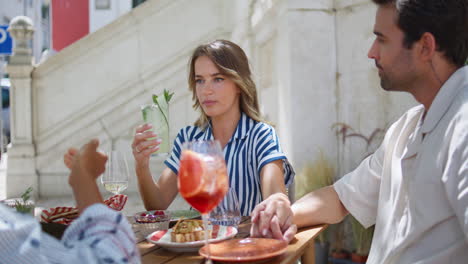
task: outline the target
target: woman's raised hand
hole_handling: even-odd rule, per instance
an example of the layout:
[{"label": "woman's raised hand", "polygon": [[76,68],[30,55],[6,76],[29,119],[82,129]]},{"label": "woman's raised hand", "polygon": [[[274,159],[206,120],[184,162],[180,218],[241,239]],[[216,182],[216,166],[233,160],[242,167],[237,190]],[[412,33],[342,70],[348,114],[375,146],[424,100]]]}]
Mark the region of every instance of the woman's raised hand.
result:
[{"label": "woman's raised hand", "polygon": [[139,167],[147,167],[149,164],[149,158],[151,154],[159,149],[159,145],[161,142],[161,140],[156,138],[158,136],[151,130],[152,126],[151,124],[144,124],[137,127],[132,145],[133,155],[136,163],[135,165]]}]

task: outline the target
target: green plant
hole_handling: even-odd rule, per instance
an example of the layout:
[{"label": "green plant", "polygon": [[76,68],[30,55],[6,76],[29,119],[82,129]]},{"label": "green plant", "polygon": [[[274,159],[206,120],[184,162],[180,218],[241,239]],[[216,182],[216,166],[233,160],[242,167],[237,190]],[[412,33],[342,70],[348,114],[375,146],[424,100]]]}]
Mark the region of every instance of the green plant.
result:
[{"label": "green plant", "polygon": [[[296,200],[308,193],[326,186],[332,185],[335,174],[335,170],[333,165],[325,156],[322,150],[319,150],[317,157],[314,161],[304,166],[300,173],[296,177]],[[318,239],[319,242],[324,243],[328,242],[328,228],[325,231],[319,234]]]},{"label": "green plant", "polygon": [[322,150],[319,150],[319,153],[314,161],[305,165],[300,172],[296,177],[296,199],[298,199],[310,192],[329,185],[333,184],[333,180],[335,173],[334,167],[331,163],[325,156]]},{"label": "green plant", "polygon": [[339,223],[330,226],[330,232],[333,236],[331,240],[332,241],[331,248],[334,258],[340,258],[338,259],[348,258],[349,256],[349,251],[347,250],[346,243],[346,238],[350,235],[345,232],[345,228],[347,220],[347,216],[344,220]]},{"label": "green plant", "polygon": [[[345,146],[348,140],[355,138],[364,141],[365,145],[365,151],[362,160],[363,160],[370,155],[375,152],[376,148],[379,146],[382,141],[385,134],[385,129],[377,128],[372,131],[368,137],[362,133],[357,131],[349,125],[345,123],[336,123],[332,125],[332,129],[334,129],[337,137],[339,138],[342,145]],[[374,230],[374,226],[365,229],[353,216],[347,217],[351,223],[351,230],[353,235],[353,239],[356,250],[356,254],[363,256],[367,256],[369,252],[372,241],[373,234]]]},{"label": "green plant", "polygon": [[30,199],[33,189],[32,187],[28,187],[25,192],[21,195],[21,200],[16,200],[15,203],[15,207],[18,212],[23,213],[31,213],[34,208],[34,206],[29,199]]},{"label": "green plant", "polygon": [[165,89],[164,88],[163,95],[163,99],[165,100],[160,100],[159,96],[155,94],[152,95],[152,99],[154,103],[155,104],[157,105],[161,112],[166,122],[166,124],[168,124],[168,120],[166,115],[163,110],[163,108],[167,111],[168,105],[174,94],[173,92],[171,93]]},{"label": "green plant", "polygon": [[356,254],[363,256],[367,256],[369,253],[372,241],[374,230],[374,226],[372,226],[366,229],[353,217],[351,216],[350,218],[352,229],[356,250]]}]

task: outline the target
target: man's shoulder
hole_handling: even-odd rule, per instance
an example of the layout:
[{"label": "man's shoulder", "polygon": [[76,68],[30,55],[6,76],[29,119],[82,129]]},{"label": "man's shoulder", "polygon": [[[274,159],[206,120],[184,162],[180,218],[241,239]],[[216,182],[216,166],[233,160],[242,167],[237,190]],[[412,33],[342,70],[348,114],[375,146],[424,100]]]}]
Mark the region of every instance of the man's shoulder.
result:
[{"label": "man's shoulder", "polygon": [[405,115],[409,117],[413,117],[417,115],[423,111],[424,111],[424,106],[422,104],[418,104],[420,105],[417,105],[411,108],[405,112]]},{"label": "man's shoulder", "polygon": [[392,126],[394,126],[401,123],[406,123],[411,120],[412,120],[417,117],[423,112],[424,112],[424,106],[421,104],[420,104],[413,107],[408,110],[395,122],[394,122]]},{"label": "man's shoulder", "polygon": [[458,91],[446,112],[443,118],[445,122],[446,127],[451,127],[452,130],[456,130],[465,134],[468,133],[468,83]]},{"label": "man's shoulder", "polygon": [[466,140],[468,137],[468,86],[464,86],[457,95],[454,101],[449,110],[450,117],[449,124],[454,126],[454,132],[461,133],[457,135],[460,137],[464,137]]},{"label": "man's shoulder", "polygon": [[468,117],[468,83],[462,87],[456,96],[451,108],[458,113],[465,116],[466,117]]}]

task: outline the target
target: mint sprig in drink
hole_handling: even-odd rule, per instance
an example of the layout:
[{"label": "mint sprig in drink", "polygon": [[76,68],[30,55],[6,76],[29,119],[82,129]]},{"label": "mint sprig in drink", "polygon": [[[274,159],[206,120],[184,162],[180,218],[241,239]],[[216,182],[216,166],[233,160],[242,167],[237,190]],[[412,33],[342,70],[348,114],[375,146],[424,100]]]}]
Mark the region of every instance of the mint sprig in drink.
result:
[{"label": "mint sprig in drink", "polygon": [[165,89],[162,95],[152,95],[153,104],[143,105],[141,108],[144,122],[152,124],[153,128],[151,129],[157,134],[157,138],[161,139],[162,141],[159,146],[159,150],[156,151],[152,154],[157,155],[167,155],[170,151],[169,128],[169,103],[174,93],[170,93]]}]

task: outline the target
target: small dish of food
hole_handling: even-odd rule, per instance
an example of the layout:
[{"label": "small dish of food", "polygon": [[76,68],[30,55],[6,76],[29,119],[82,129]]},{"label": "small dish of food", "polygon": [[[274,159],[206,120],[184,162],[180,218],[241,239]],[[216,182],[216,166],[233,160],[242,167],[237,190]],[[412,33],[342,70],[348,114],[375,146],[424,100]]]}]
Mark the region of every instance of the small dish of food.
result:
[{"label": "small dish of food", "polygon": [[138,213],[134,215],[135,224],[139,227],[138,228],[144,237],[145,236],[157,230],[165,230],[169,228],[169,223],[171,219],[171,215],[170,211],[160,210],[156,210],[154,211],[147,211]]},{"label": "small dish of food", "polygon": [[[197,252],[204,244],[204,229],[201,220],[181,220],[170,229],[166,230],[159,230],[152,233],[146,237],[147,241],[172,251],[179,252]],[[208,225],[208,233],[210,238],[207,242],[212,243],[224,240],[234,237],[237,233],[237,228],[230,226]]]}]

